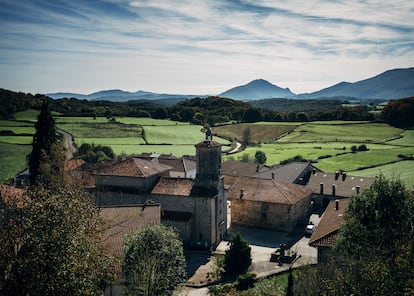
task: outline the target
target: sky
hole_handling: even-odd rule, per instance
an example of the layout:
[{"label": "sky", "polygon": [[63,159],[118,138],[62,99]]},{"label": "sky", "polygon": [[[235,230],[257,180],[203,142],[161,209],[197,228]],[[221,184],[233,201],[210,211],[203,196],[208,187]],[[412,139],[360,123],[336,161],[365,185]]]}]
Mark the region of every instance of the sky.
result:
[{"label": "sky", "polygon": [[70,92],[88,94],[101,90],[120,89],[127,91],[143,90],[160,93],[180,94],[215,95],[255,79],[264,79],[280,87],[288,88],[296,94],[316,91],[343,81],[354,82],[369,78],[390,69],[414,67],[414,0],[379,1],[341,0],[335,1],[307,0],[100,0],[0,0],[0,88],[33,93]]}]

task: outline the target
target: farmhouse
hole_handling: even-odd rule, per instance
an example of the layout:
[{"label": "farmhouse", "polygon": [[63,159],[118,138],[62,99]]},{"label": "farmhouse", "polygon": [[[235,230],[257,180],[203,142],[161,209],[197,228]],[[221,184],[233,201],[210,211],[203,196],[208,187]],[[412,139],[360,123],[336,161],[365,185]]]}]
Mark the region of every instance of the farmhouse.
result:
[{"label": "farmhouse", "polygon": [[311,197],[312,191],[304,186],[273,180],[250,177],[238,177],[230,187],[227,192],[227,196],[231,201],[231,218],[232,224],[289,232],[294,230],[296,226],[306,223],[311,211]]},{"label": "farmhouse", "polygon": [[318,262],[323,263],[328,261],[331,255],[331,249],[335,244],[337,237],[339,231],[340,225],[344,223],[344,219],[343,215],[349,203],[350,199],[349,198],[345,198],[340,200],[331,201],[325,211],[316,229],[310,238],[309,245],[317,248],[318,254]]},{"label": "farmhouse", "polygon": [[180,230],[180,234],[185,246],[189,246],[196,242],[201,242],[205,245],[215,247],[226,233],[227,227],[227,212],[223,178],[220,173],[221,165],[221,144],[208,139],[196,145],[196,174],[195,179],[182,177],[171,177],[168,172],[172,170],[173,166],[161,163],[160,159],[144,159],[135,157],[96,171],[95,175],[96,181],[96,188],[95,193],[98,206],[108,206],[153,203],[160,203],[162,208],[161,222],[173,226]]}]

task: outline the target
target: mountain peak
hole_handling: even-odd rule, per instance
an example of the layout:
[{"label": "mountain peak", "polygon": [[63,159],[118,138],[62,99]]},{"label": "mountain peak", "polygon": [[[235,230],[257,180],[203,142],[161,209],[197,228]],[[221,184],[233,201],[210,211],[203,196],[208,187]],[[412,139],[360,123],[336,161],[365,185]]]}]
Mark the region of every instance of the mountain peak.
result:
[{"label": "mountain peak", "polygon": [[269,98],[281,98],[292,97],[296,95],[290,91],[289,88],[284,89],[277,86],[263,79],[255,79],[247,84],[235,87],[224,92],[218,96],[226,97],[238,100],[253,100]]}]

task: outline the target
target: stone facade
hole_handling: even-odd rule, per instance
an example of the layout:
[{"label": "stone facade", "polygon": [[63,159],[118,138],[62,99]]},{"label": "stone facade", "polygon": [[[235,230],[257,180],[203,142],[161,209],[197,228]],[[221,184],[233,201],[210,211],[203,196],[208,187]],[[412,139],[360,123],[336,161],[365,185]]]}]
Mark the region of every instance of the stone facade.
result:
[{"label": "stone facade", "polygon": [[[224,190],[223,178],[220,173],[221,159],[221,145],[214,141],[206,141],[196,144],[197,174],[195,179],[163,177],[157,174],[142,176],[112,176],[97,173],[97,186],[96,197],[98,205],[113,205],[144,204],[150,202],[160,203],[163,211],[174,212],[176,217],[186,217],[177,219],[162,217],[162,222],[174,226],[179,230],[185,246],[189,246],[192,241],[206,241],[210,247],[216,247],[226,233],[227,223],[226,201]],[[155,166],[152,171],[157,171]],[[130,188],[124,191],[123,188]]]},{"label": "stone facade", "polygon": [[312,209],[311,198],[312,191],[304,186],[267,179],[248,177],[238,177],[230,186],[227,192],[228,198],[231,199],[231,224],[238,225],[255,227],[279,231],[288,232],[292,231],[298,226],[306,223],[310,215]]},{"label": "stone facade", "polygon": [[242,199],[235,199],[231,201],[232,213],[231,220],[232,224],[245,226],[256,227],[273,230],[286,232],[290,232],[294,230],[296,226],[305,224],[310,214],[310,206],[311,196],[309,195],[295,204],[272,203],[270,202],[255,201]]}]

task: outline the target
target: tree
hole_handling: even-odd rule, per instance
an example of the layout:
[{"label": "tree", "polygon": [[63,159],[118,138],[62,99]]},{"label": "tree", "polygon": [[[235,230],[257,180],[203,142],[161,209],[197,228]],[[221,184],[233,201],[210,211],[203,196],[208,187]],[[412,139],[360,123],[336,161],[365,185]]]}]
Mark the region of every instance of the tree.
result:
[{"label": "tree", "polygon": [[100,237],[98,211],[89,195],[82,190],[69,185],[56,187],[52,186],[48,188],[38,185],[30,188],[26,195],[17,198],[11,202],[4,205],[4,209],[1,213],[0,235],[0,243],[2,247],[0,258],[1,275],[0,280],[0,290],[2,295],[100,295],[105,287],[114,279],[112,258],[100,246],[99,241]]},{"label": "tree", "polygon": [[175,286],[183,281],[185,276],[185,266],[186,266],[182,243],[177,234],[172,228],[161,225],[154,225],[139,230],[128,237],[125,246],[125,257],[123,265],[123,269],[125,277],[127,290],[127,295],[171,295]]},{"label": "tree", "polygon": [[406,190],[400,180],[388,180],[380,176],[371,187],[359,195],[353,196],[345,215],[345,223],[341,228],[335,250],[338,260],[332,277],[330,286],[337,287],[339,294],[348,295],[362,295],[366,294],[377,295],[403,295],[408,291],[414,292],[414,251],[413,247],[414,235],[414,199],[412,193]]},{"label": "tree", "polygon": [[239,233],[234,234],[231,242],[230,243],[230,248],[225,252],[224,267],[225,271],[232,274],[241,274],[246,272],[252,261],[251,256],[251,249],[249,245],[242,237]]},{"label": "tree", "polygon": [[263,151],[259,150],[257,152],[256,150],[255,157],[255,162],[259,164],[265,164],[267,159],[266,155]]},{"label": "tree", "polygon": [[40,168],[42,162],[44,162],[46,157],[51,154],[52,145],[57,143],[58,139],[56,133],[55,122],[52,116],[49,105],[46,100],[44,101],[41,108],[37,121],[35,125],[36,132],[33,138],[32,151],[29,156],[29,163],[30,179],[32,184],[38,181],[40,173],[41,175]]}]

